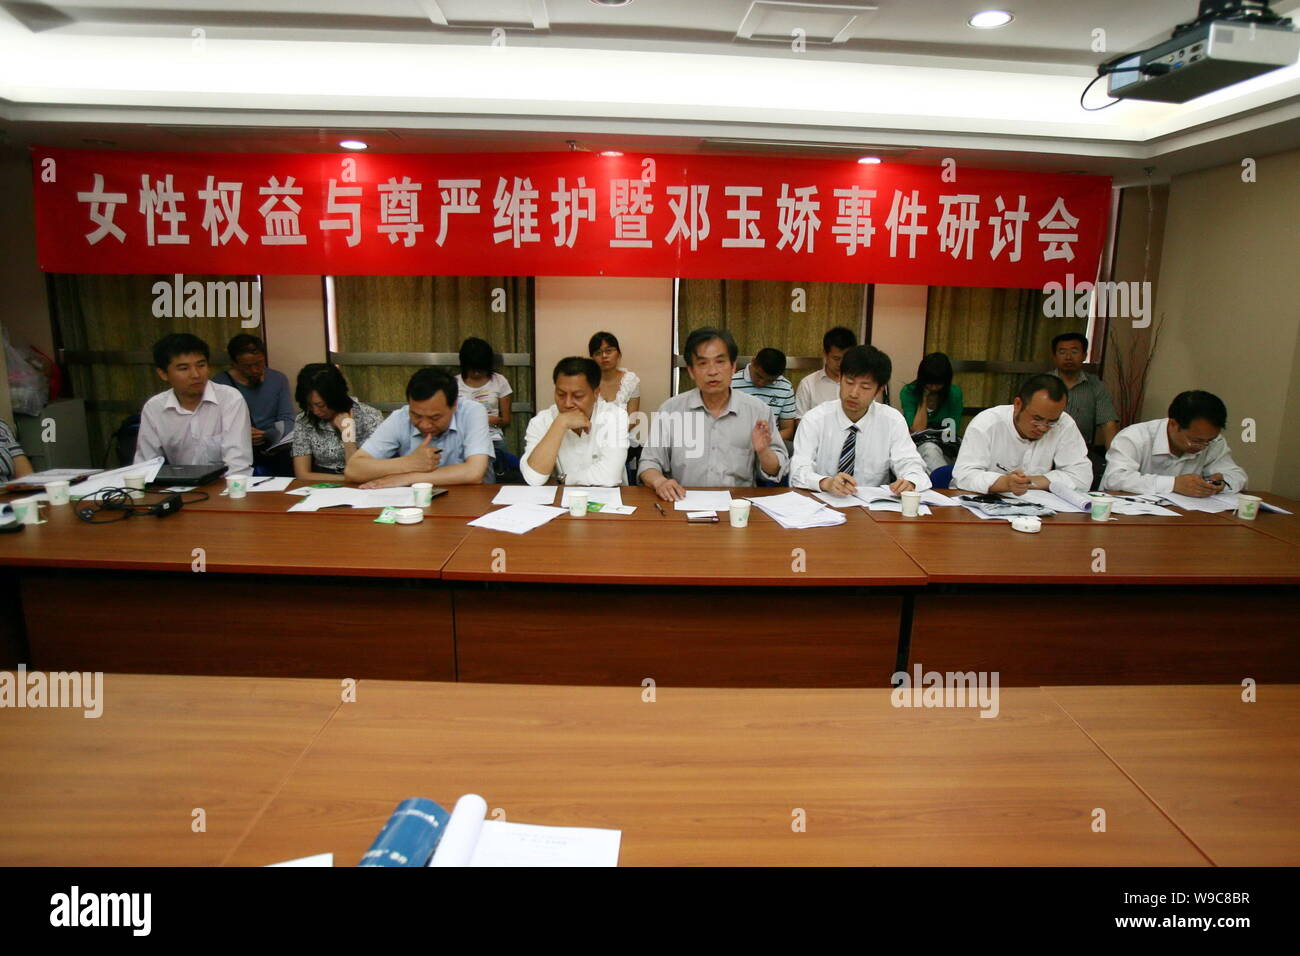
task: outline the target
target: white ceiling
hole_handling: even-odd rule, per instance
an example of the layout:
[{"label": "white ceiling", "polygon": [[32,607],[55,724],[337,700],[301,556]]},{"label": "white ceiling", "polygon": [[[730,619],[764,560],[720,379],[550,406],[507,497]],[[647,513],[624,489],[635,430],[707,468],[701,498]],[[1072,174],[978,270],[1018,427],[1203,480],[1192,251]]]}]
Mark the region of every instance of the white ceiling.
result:
[{"label": "white ceiling", "polygon": [[[1300,146],[1300,65],[1180,105],[1127,101],[1098,113],[1080,110],[1078,96],[1101,60],[1155,43],[1196,13],[1196,0],[1006,0],[1014,23],[992,32],[969,28],[965,18],[993,0],[878,0],[867,2],[770,3],[765,0],[638,0],[617,9],[582,0],[205,0],[187,4],[150,0],[82,0],[73,4],[0,2],[0,143],[119,148],[282,151],[333,150],[345,130],[386,151],[564,149],[571,139],[581,147],[716,152],[744,140],[746,151],[830,155],[870,150],[901,161],[931,163],[952,155],[976,165],[1107,172],[1126,182],[1171,173]],[[808,37],[805,50],[793,51],[788,37],[796,27]],[[1097,29],[1105,31],[1106,53],[1091,51]],[[1281,0],[1273,9],[1288,15],[1300,0]],[[1090,105],[1106,102],[1100,82],[1089,95]]]}]

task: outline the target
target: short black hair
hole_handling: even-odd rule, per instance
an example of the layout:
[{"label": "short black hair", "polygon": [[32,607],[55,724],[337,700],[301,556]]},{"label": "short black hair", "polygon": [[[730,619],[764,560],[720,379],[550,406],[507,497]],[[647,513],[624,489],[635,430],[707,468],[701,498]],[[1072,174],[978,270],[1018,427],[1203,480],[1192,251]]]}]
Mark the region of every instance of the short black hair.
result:
[{"label": "short black hair", "polygon": [[553,372],[553,384],[561,375],[568,376],[584,375],[594,391],[599,389],[602,377],[602,371],[595,361],[588,357],[572,356],[559,360]]},{"label": "short black hair", "polygon": [[606,331],[599,331],[590,338],[588,346],[588,356],[593,355],[604,346],[607,345],[621,352],[621,348],[617,338],[614,334]]},{"label": "short black hair", "polygon": [[858,377],[869,373],[878,386],[883,387],[888,385],[892,374],[892,361],[886,353],[871,345],[852,346],[845,354],[841,364],[841,379]]},{"label": "short black hair", "polygon": [[491,344],[482,338],[470,337],[463,341],[459,351],[459,359],[462,376],[472,372],[478,372],[490,374],[494,371],[494,352]]},{"label": "short black hair", "polygon": [[1089,343],[1087,337],[1083,333],[1077,332],[1066,332],[1056,336],[1052,339],[1051,346],[1053,354],[1062,342],[1073,341],[1078,341],[1081,345],[1085,357],[1088,353]]},{"label": "short black hair", "polygon": [[823,335],[822,353],[829,353],[832,348],[851,349],[858,345],[856,334],[851,330],[841,325],[830,329]]},{"label": "short black hair", "polygon": [[259,353],[266,356],[266,349],[264,341],[259,337],[246,333],[241,333],[231,338],[227,346],[227,351],[232,362],[237,362],[240,355],[251,353]]},{"label": "short black hair", "polygon": [[1068,392],[1065,384],[1062,379],[1054,375],[1043,373],[1028,377],[1021,385],[1016,396],[1021,401],[1022,407],[1028,405],[1036,393],[1040,391],[1047,391],[1049,399],[1054,402],[1067,401]]},{"label": "short black hair", "polygon": [[411,377],[406,388],[406,400],[411,401],[424,401],[430,399],[439,392],[443,393],[449,408],[455,405],[458,394],[458,385],[453,377],[436,368],[427,367],[417,370]]},{"label": "short black hair", "polygon": [[684,349],[685,358],[688,366],[693,365],[698,348],[702,345],[714,339],[719,339],[724,342],[733,365],[736,361],[738,354],[738,347],[732,334],[724,329],[713,327],[704,327],[692,331],[687,338]]},{"label": "short black hair", "polygon": [[206,341],[190,333],[172,333],[158,340],[153,347],[153,360],[155,367],[165,372],[173,360],[180,356],[191,354],[201,354],[205,360],[210,360],[210,351]]},{"label": "short black hair", "polygon": [[1227,411],[1225,403],[1215,395],[1206,391],[1190,390],[1181,393],[1174,398],[1168,410],[1168,417],[1176,421],[1180,428],[1187,429],[1196,419],[1204,419],[1219,430],[1225,429],[1227,422]]},{"label": "short black hair", "polygon": [[774,377],[782,375],[785,371],[787,366],[787,358],[783,352],[775,348],[768,347],[762,349],[754,355],[754,361],[766,374]]},{"label": "short black hair", "polygon": [[348,391],[348,385],[342,372],[335,365],[324,363],[312,363],[303,367],[298,374],[294,397],[309,422],[319,429],[327,424],[312,412],[310,406],[310,394],[314,391],[331,411],[338,413],[350,412],[355,404]]}]

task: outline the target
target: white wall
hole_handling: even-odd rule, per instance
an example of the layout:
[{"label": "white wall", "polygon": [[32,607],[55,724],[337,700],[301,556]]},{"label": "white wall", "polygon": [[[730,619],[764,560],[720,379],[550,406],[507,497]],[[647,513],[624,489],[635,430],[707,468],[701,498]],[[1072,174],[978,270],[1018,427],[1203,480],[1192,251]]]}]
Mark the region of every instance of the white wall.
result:
[{"label": "white wall", "polygon": [[298,371],[306,364],[326,361],[327,343],[323,283],[320,276],[264,276],[263,281],[264,328],[260,333],[267,343],[269,364],[288,376],[292,390]]},{"label": "white wall", "polygon": [[537,277],[535,284],[535,333],[534,356],[538,410],[549,406],[553,400],[552,372],[557,361],[571,355],[586,356],[589,337],[597,331],[609,331],[619,339],[624,364],[641,378],[641,410],[654,411],[670,395],[670,378],[673,279],[664,278],[574,277]]},{"label": "white wall", "polygon": [[898,408],[901,387],[914,379],[918,365],[924,354],[928,285],[895,285],[877,284],[874,290],[870,343],[891,357],[893,367],[890,388],[892,404]]}]

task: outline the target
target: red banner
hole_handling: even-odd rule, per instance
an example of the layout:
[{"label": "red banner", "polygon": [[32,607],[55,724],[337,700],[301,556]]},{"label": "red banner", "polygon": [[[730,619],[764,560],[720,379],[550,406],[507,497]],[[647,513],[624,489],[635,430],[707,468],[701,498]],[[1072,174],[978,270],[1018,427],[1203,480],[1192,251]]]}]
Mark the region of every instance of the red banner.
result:
[{"label": "red banner", "polygon": [[696,155],[604,156],[586,153],[400,154],[228,154],[77,151],[39,148],[32,150],[39,261],[45,271],[78,273],[530,275],[677,276],[1032,288],[1073,275],[1079,281],[1096,277],[1109,211],[1110,181],[1100,177],[832,161]]}]

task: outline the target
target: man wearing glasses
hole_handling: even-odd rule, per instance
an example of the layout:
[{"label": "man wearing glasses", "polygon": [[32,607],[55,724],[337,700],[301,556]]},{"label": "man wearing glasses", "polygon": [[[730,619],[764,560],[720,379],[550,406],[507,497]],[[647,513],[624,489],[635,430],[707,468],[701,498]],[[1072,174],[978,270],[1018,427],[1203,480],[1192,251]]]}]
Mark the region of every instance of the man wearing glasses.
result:
[{"label": "man wearing glasses", "polygon": [[1143,494],[1162,494],[1171,492],[1192,497],[1208,497],[1222,491],[1239,492],[1247,486],[1247,475],[1233,460],[1221,432],[1227,423],[1227,407],[1216,395],[1203,391],[1186,391],[1175,397],[1168,410],[1168,417],[1134,424],[1120,431],[1113,441],[1107,455],[1107,466],[1101,484],[1103,490]]},{"label": "man wearing glasses", "polygon": [[976,416],[967,428],[953,472],[953,486],[978,493],[1011,493],[1019,496],[1032,489],[1049,490],[1063,486],[1086,494],[1092,481],[1092,468],[1082,434],[1066,410],[1068,392],[1061,378],[1042,373],[1025,380],[1012,404],[988,408]]}]

